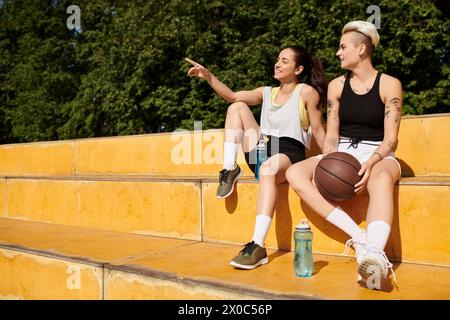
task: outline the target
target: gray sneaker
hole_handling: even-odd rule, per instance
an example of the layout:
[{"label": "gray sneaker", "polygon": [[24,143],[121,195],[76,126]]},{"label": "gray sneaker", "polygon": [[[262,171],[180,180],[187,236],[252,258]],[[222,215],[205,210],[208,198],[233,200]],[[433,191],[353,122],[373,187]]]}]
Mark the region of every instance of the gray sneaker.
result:
[{"label": "gray sneaker", "polygon": [[228,170],[224,169],[220,171],[219,176],[219,185],[217,191],[217,195],[216,193],[217,198],[225,198],[227,197],[233,192],[235,183],[242,174],[242,171],[240,167],[236,164],[234,169],[230,170]]},{"label": "gray sneaker", "polygon": [[231,266],[241,269],[245,269],[249,270],[268,263],[269,259],[266,252],[266,249],[260,246],[253,241],[247,243],[237,256],[230,262]]}]

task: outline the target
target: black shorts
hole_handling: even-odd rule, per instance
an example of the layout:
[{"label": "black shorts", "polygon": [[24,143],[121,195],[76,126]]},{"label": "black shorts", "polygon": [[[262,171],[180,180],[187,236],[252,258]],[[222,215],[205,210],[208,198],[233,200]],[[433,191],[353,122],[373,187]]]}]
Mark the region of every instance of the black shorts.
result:
[{"label": "black shorts", "polygon": [[[302,161],[306,159],[305,152],[305,146],[299,141],[295,139],[288,137],[279,137],[269,136],[269,139],[267,143],[267,149],[268,157],[272,156],[279,153],[284,154],[289,158],[292,164]],[[245,158],[248,165],[254,174],[255,173],[256,167],[256,147],[249,152],[245,152]]]}]

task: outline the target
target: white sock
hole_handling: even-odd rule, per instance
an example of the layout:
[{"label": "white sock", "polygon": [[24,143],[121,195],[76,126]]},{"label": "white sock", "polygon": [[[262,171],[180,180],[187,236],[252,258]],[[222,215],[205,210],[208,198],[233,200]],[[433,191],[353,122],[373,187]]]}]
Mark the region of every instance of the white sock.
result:
[{"label": "white sock", "polygon": [[345,213],[338,205],[326,218],[327,221],[333,224],[345,232],[353,238],[356,238],[361,234],[362,230],[347,213]]},{"label": "white sock", "polygon": [[256,221],[255,225],[254,234],[252,240],[256,243],[262,247],[264,247],[264,245],[265,239],[270,228],[272,218],[267,215],[261,214],[260,214],[256,216]]},{"label": "white sock", "polygon": [[372,247],[378,249],[376,250],[384,251],[384,249],[388,240],[391,228],[386,222],[382,221],[373,221],[368,225],[367,230],[367,248]]},{"label": "white sock", "polygon": [[228,142],[224,142],[224,161],[223,168],[228,170],[232,170],[234,168],[236,160],[239,144]]}]

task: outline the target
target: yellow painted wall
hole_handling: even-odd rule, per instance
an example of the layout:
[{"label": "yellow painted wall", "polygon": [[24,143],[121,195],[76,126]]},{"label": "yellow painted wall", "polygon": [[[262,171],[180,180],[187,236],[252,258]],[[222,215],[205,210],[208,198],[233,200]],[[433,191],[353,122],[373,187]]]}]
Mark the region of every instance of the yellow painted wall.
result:
[{"label": "yellow painted wall", "polygon": [[216,130],[193,133],[188,132],[169,134],[149,135],[81,140],[77,142],[76,172],[80,175],[103,174],[119,174],[134,175],[139,174],[176,176],[215,175],[222,169],[223,149],[223,136],[222,131]]},{"label": "yellow painted wall", "polygon": [[399,143],[396,152],[397,157],[402,161],[403,176],[426,175],[450,175],[450,136],[447,131],[450,127],[450,116],[437,116],[435,117],[407,117],[402,119],[399,134]]},{"label": "yellow painted wall", "polygon": [[394,246],[402,249],[398,254],[408,261],[421,262],[430,262],[450,266],[450,197],[450,186],[420,186],[420,192],[417,192],[417,187],[408,185],[401,188],[401,196],[398,200],[399,221],[399,228],[398,232],[400,235],[397,239],[399,243]]},{"label": "yellow painted wall", "polygon": [[11,179],[7,183],[7,210],[8,217],[39,222],[44,222],[83,227],[96,229],[156,235],[196,240],[201,239],[200,210],[200,185],[193,182],[180,182],[176,183],[155,181],[149,182],[127,181],[90,181]]},{"label": "yellow painted wall", "polygon": [[6,215],[6,180],[4,179],[0,179],[0,217],[5,217]]},{"label": "yellow painted wall", "polygon": [[0,299],[90,299],[102,299],[102,269],[98,267],[44,257],[0,248]]},{"label": "yellow painted wall", "polygon": [[74,146],[74,141],[61,141],[57,142],[46,142],[19,144],[0,145],[0,176],[33,175],[69,176],[73,174]]},{"label": "yellow painted wall", "polygon": [[[223,130],[209,130],[202,132],[188,132],[172,134],[149,135],[81,140],[77,142],[77,150],[76,171],[78,175],[99,174],[143,174],[176,176],[217,175],[220,170],[223,156]],[[395,154],[401,161],[403,176],[424,175],[450,175],[450,136],[445,132],[450,125],[450,115],[430,117],[406,117],[402,119],[399,135],[399,143]],[[243,170],[245,176],[253,176],[245,161],[242,150],[239,148],[238,162]],[[308,152],[310,156],[320,153],[318,147],[313,143],[312,151]]]},{"label": "yellow painted wall", "polygon": [[201,231],[200,218],[200,186],[194,183],[146,182],[118,182],[98,181],[92,182],[86,181],[81,183],[80,198],[80,226],[90,228],[107,230],[176,237],[187,239],[199,240]]},{"label": "yellow painted wall", "polygon": [[54,180],[10,179],[7,182],[7,211],[8,217],[40,222],[45,222],[77,226],[78,222],[79,190],[79,182],[75,181]]},{"label": "yellow painted wall", "polygon": [[[108,174],[129,175],[180,176],[217,176],[222,167],[223,151],[223,130],[207,130],[192,132],[185,131],[174,133],[86,139],[70,141],[30,143],[0,146],[0,176],[29,175],[104,175]],[[403,117],[401,123],[398,148],[396,154],[401,161],[404,176],[421,175],[450,175],[450,137],[447,133],[447,129],[450,125],[450,114],[434,116]],[[245,163],[242,150],[239,150],[238,162],[241,166],[246,176],[253,176]],[[318,154],[317,146],[308,154]]]}]

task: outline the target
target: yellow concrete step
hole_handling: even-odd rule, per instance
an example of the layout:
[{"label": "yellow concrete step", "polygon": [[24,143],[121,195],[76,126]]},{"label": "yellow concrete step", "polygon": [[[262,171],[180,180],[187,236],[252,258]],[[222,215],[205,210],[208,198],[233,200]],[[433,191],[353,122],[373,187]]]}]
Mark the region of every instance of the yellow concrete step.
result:
[{"label": "yellow concrete step", "polygon": [[[75,178],[9,178],[0,180],[0,217],[66,225],[95,229],[133,233],[192,240],[206,240],[212,242],[239,244],[249,241],[252,235],[256,210],[258,185],[254,179],[243,179],[239,181],[233,194],[225,200],[215,198],[217,183],[214,179],[180,179],[158,178],[79,177]],[[421,178],[403,178],[395,188],[395,217],[390,239],[386,248],[387,255],[393,260],[450,266],[450,216],[450,177]],[[318,253],[341,254],[348,236],[313,213],[287,185],[283,184],[279,187],[280,197],[275,217],[266,241],[267,247],[285,250],[293,249],[292,231],[299,220],[306,217],[312,222],[315,237],[313,250]],[[357,223],[365,227],[364,215],[368,202],[367,194],[342,203],[342,207],[352,215]]]},{"label": "yellow concrete step", "polygon": [[[402,261],[426,263],[450,266],[450,186],[450,177],[428,178],[403,178],[394,190],[394,219],[389,240],[385,249],[387,255],[394,261]],[[255,219],[258,189],[258,185],[249,181],[242,181],[237,184],[236,191],[231,196],[224,200],[218,199],[214,196],[218,186],[218,182],[206,182],[202,184],[203,232],[204,241],[231,243],[246,243],[252,238]],[[302,219],[307,218],[312,224],[312,230],[314,234],[314,253],[339,254],[343,252],[344,245],[348,238],[346,234],[314,213],[297,195],[287,184],[281,184],[278,190],[279,196],[274,218],[266,240],[267,247],[292,250],[293,246],[292,236],[295,225]],[[366,227],[365,214],[368,204],[368,194],[366,193],[341,203],[341,207],[362,227]]]},{"label": "yellow concrete step", "polygon": [[126,179],[95,179],[91,180],[34,178],[26,179],[5,179],[0,185],[4,192],[1,197],[4,209],[1,216],[32,221],[53,223],[104,230],[116,231],[197,240],[201,240],[201,188],[199,180],[192,180]]},{"label": "yellow concrete step", "polygon": [[269,250],[270,263],[251,271],[236,270],[228,265],[230,259],[239,251],[240,246],[109,232],[0,218],[0,299],[450,299],[450,268],[403,263],[395,265],[397,285],[383,285],[379,291],[369,290],[356,282],[356,261],[352,258],[315,254],[314,277],[306,279],[295,277],[292,268],[293,252]]},{"label": "yellow concrete step", "polygon": [[194,243],[193,241],[152,237],[122,233],[99,231],[50,224],[36,223],[6,219],[0,219],[0,299],[103,299],[104,263],[111,262],[118,262],[131,257],[137,257],[149,255],[179,246],[183,246]]},{"label": "yellow concrete step", "polygon": [[[190,132],[184,131],[172,133],[101,138],[5,145],[0,145],[0,176],[27,176],[31,175],[42,176],[114,175],[197,176],[211,176],[216,177],[221,167],[223,156],[223,130],[207,130]],[[439,114],[413,117],[403,117],[399,135],[399,143],[396,154],[402,164],[403,176],[440,175],[450,175],[450,136],[446,133],[450,123],[450,114]],[[252,176],[240,151],[238,160],[246,176]],[[312,155],[318,152],[316,147],[309,153]]]}]

